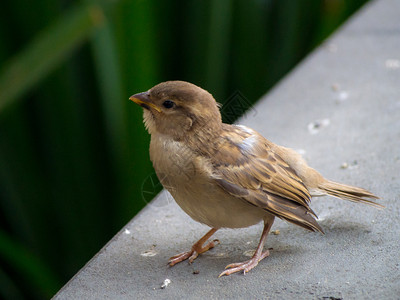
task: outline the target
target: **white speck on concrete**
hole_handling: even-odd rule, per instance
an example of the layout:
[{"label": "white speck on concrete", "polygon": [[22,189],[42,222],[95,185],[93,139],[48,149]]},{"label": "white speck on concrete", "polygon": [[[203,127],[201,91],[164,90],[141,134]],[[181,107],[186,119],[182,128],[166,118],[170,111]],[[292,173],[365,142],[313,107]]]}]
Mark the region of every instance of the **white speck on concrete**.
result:
[{"label": "white speck on concrete", "polygon": [[396,59],[387,59],[385,62],[385,67],[388,69],[399,69],[400,67],[400,60]]},{"label": "white speck on concrete", "polygon": [[355,159],[352,163],[343,162],[340,167],[342,169],[353,169],[358,167],[358,163]]},{"label": "white speck on concrete", "polygon": [[156,250],[155,249],[156,246],[154,244],[151,248],[141,253],[141,256],[148,257],[152,257],[157,255],[158,254]]},{"label": "white speck on concrete", "polygon": [[313,135],[316,134],[325,127],[326,127],[330,124],[330,120],[328,118],[324,118],[326,119],[317,120],[308,124],[308,129],[309,133]]},{"label": "white speck on concrete", "polygon": [[171,282],[171,280],[167,278],[167,280],[166,278],[161,286],[161,289],[165,289]]},{"label": "white speck on concrete", "polygon": [[348,99],[349,97],[349,93],[346,91],[340,91],[337,96],[337,100],[338,102],[342,102]]}]

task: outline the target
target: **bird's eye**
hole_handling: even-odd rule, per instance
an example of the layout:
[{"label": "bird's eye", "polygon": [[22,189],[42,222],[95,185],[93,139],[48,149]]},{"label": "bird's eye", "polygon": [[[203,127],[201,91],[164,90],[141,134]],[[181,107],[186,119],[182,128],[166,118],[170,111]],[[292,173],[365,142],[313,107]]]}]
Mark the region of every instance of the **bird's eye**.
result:
[{"label": "bird's eye", "polygon": [[169,100],[165,100],[163,103],[163,106],[168,109],[172,108],[173,106],[174,108],[175,103],[173,101]]}]

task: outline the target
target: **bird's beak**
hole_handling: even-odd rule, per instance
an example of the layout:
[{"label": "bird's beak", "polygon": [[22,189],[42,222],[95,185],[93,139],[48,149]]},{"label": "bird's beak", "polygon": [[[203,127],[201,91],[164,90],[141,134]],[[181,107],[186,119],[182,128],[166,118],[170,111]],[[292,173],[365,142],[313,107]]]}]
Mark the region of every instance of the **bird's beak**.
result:
[{"label": "bird's beak", "polygon": [[161,110],[159,107],[152,103],[149,97],[149,93],[147,92],[142,92],[144,93],[139,93],[131,96],[129,99],[144,108],[150,110],[150,108],[152,108],[159,112],[161,112]]}]

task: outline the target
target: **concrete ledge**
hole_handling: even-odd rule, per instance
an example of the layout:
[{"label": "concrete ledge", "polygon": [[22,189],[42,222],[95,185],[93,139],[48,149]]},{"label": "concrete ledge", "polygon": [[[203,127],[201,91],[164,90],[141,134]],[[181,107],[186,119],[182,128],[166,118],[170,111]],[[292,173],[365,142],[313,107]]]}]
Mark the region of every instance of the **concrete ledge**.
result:
[{"label": "concrete ledge", "polygon": [[[191,265],[184,262],[172,268],[167,267],[166,262],[170,256],[187,249],[209,229],[196,223],[183,213],[168,194],[163,192],[126,226],[73,278],[59,292],[54,299],[177,299],[181,298],[208,299],[232,298],[305,299],[398,299],[400,294],[400,201],[400,21],[400,2],[396,0],[381,0],[370,3],[338,32],[305,60],[254,108],[241,122],[254,128],[274,142],[304,151],[306,160],[328,178],[367,188],[382,197],[381,203],[387,207],[383,210],[326,197],[314,200],[312,207],[320,217],[326,235],[308,232],[296,226],[277,220],[272,230],[281,230],[279,235],[270,235],[266,245],[274,248],[270,257],[262,261],[258,267],[245,276],[238,274],[217,279],[218,275],[228,263],[245,260],[248,252],[256,247],[262,229],[261,225],[239,230],[221,230],[214,236],[222,242],[216,248],[201,256]],[[172,282],[165,288],[160,288],[166,278]]]}]

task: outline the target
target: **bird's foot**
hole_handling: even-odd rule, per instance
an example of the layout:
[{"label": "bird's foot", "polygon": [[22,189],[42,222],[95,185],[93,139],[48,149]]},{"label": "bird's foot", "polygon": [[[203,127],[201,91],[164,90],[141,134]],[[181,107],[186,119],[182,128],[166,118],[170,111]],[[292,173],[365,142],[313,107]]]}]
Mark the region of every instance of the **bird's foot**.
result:
[{"label": "bird's foot", "polygon": [[191,250],[186,252],[181,253],[171,257],[168,262],[169,267],[170,266],[174,266],[174,265],[187,259],[189,259],[189,263],[191,264],[198,256],[198,255],[207,251],[219,244],[219,240],[218,239],[214,239],[214,240],[208,243],[204,246],[200,245],[202,244],[197,243],[193,245]]},{"label": "bird's foot", "polygon": [[168,260],[168,264],[169,266],[173,266],[178,263],[183,261],[189,258],[189,263],[191,263],[198,255],[198,253],[192,250],[191,251],[183,252],[179,254],[173,256]]},{"label": "bird's foot", "polygon": [[258,265],[259,261],[270,255],[269,249],[259,254],[255,253],[251,259],[247,261],[238,263],[233,263],[226,266],[226,270],[222,272],[219,276],[220,277],[226,275],[230,275],[237,272],[243,271],[244,275],[245,274]]}]

